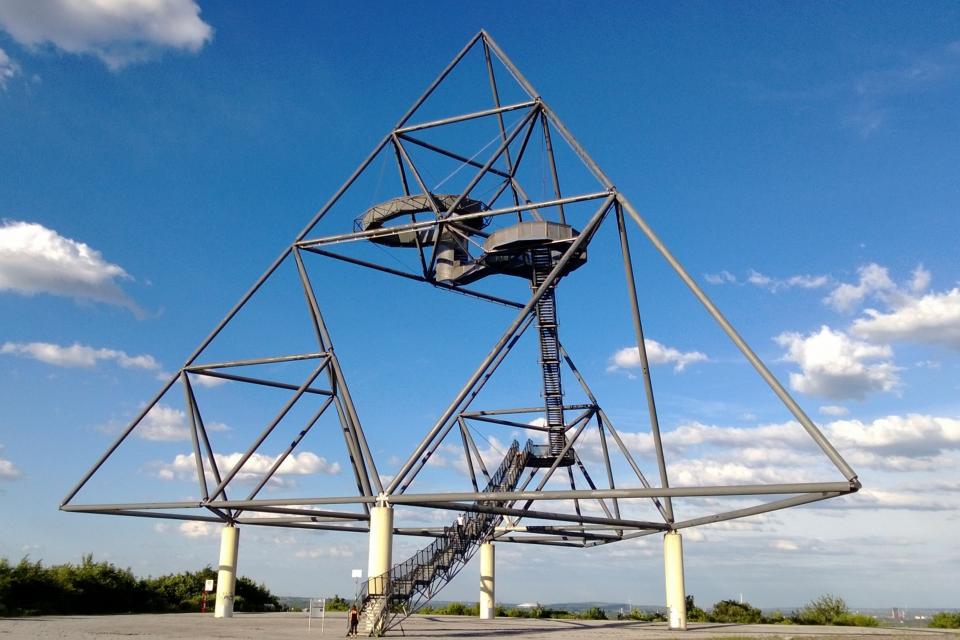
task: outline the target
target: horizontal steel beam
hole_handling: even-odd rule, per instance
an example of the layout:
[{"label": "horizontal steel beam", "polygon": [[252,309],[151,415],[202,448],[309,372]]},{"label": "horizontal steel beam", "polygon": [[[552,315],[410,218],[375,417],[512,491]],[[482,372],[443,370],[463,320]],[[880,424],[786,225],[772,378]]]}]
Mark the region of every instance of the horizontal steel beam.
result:
[{"label": "horizontal steel beam", "polygon": [[[474,411],[460,413],[461,416],[467,418],[477,418],[482,416],[518,414],[541,413],[545,410],[543,406],[537,407],[525,407]],[[564,405],[563,409],[567,411],[594,409],[598,406],[594,404],[573,404],[571,405]]]},{"label": "horizontal steel beam", "polygon": [[162,513],[138,510],[116,509],[80,509],[68,508],[73,505],[68,505],[60,509],[65,511],[98,514],[103,515],[115,515],[135,517],[143,517],[161,519],[188,521],[194,521],[220,523],[227,523],[225,519],[212,516],[185,514]]},{"label": "horizontal steel beam", "polygon": [[395,494],[382,497],[374,496],[338,496],[334,497],[239,500],[184,501],[176,502],[92,504],[82,505],[62,505],[60,510],[72,512],[113,512],[143,509],[183,509],[209,507],[254,510],[258,508],[328,504],[372,504],[380,500],[396,505],[429,506],[465,511],[470,504],[459,504],[440,507],[437,503],[451,503],[463,501],[509,502],[519,500],[566,500],[571,499],[679,497],[739,496],[785,494],[813,494],[834,493],[838,495],[854,493],[858,488],[846,482],[827,483],[803,483],[760,485],[741,485],[656,488],[648,488],[548,491],[442,493],[422,494]]},{"label": "horizontal steel beam", "polygon": [[534,107],[539,101],[533,100],[470,113],[402,127],[395,129],[394,133],[399,135],[405,133],[469,120],[521,109]]},{"label": "horizontal steel beam", "polygon": [[599,524],[631,529],[640,529],[669,530],[668,526],[663,523],[585,516],[551,512],[547,512],[488,505],[464,504],[453,502],[435,502],[428,505],[412,504],[407,505],[428,508],[436,508],[457,511],[503,515],[535,519],[551,520],[576,523]]},{"label": "horizontal steel beam", "polygon": [[[301,248],[361,240],[395,235],[402,232],[428,229],[442,222],[449,223],[449,220],[440,221],[435,219],[431,219],[407,224],[349,233],[339,234],[318,238],[302,240],[294,244]],[[470,220],[503,215],[541,208],[548,208],[557,205],[598,200],[609,197],[610,192],[595,192],[576,196],[538,202],[528,203],[469,214],[458,214],[455,219],[458,223]]]},{"label": "horizontal steel beam", "polygon": [[217,363],[195,364],[182,369],[189,372],[196,372],[207,369],[215,369],[266,364],[271,364],[304,360],[321,358],[330,355],[325,352],[318,352],[316,353],[309,353],[275,357],[249,359],[234,361]]},{"label": "horizontal steel beam", "polygon": [[456,493],[414,494],[392,495],[388,497],[388,502],[395,504],[426,504],[453,501],[490,501],[501,502],[521,500],[551,500],[617,498],[740,496],[754,495],[832,492],[849,493],[857,490],[848,482],[834,482],[832,483],[806,483],[755,485],[733,485],[727,486],[613,489],[583,490],[500,492],[476,493],[472,492]]},{"label": "horizontal steel beam", "polygon": [[[297,385],[267,380],[244,376],[238,376],[217,371],[205,370],[198,370],[190,372],[199,375],[213,377],[227,380],[247,383],[274,388],[297,391],[300,387]],[[332,391],[311,387],[304,389],[304,393],[319,395],[329,396],[333,395]]]}]

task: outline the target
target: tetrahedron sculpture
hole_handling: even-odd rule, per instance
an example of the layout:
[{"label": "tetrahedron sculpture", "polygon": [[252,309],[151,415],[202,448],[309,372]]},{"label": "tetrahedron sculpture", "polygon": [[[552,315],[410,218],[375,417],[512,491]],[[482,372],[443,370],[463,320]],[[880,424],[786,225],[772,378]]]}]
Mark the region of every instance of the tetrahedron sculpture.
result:
[{"label": "tetrahedron sculpture", "polygon": [[[372,509],[403,505],[462,512],[459,523],[443,529],[389,527],[393,533],[431,535],[437,540],[414,557],[369,580],[364,592],[364,614],[370,631],[383,631],[430,599],[466,563],[482,541],[589,547],[797,506],[858,491],[858,477],[618,189],[486,32],[481,31],[467,44],[286,249],[64,499],[62,510],[348,531],[367,531]],[[628,227],[637,229],[717,323],[842,477],[832,481],[671,487],[647,356]],[[381,478],[360,421],[364,408],[352,398],[316,289],[324,265],[334,263],[470,297],[475,304],[511,308],[512,318],[431,425],[417,425],[426,435],[390,477]],[[650,479],[562,342],[560,285],[601,255],[616,257],[623,267],[624,299],[638,353],[656,469]],[[199,498],[189,501],[77,504],[73,500],[110,457],[150,419],[150,414],[176,385],[182,386]],[[307,351],[210,361],[222,333],[256,300],[262,288],[286,277],[301,300],[304,322],[315,342]],[[206,412],[195,391],[199,378],[274,389],[289,394],[241,453],[228,459],[216,455],[205,420]],[[265,499],[261,496],[328,409],[336,414],[354,490]],[[537,385],[516,389],[519,405],[491,405],[483,390],[500,379],[525,340],[528,372]],[[439,452],[460,451],[465,490],[437,489],[423,479]],[[757,503],[686,519],[677,518],[674,499],[724,496],[757,499]],[[495,458],[483,454],[475,436],[494,426],[528,434],[529,440],[505,446]],[[312,402],[285,447],[264,455],[262,446],[301,406]],[[389,163],[394,191],[372,202],[379,192],[367,187],[377,161],[381,162],[379,186]],[[470,59],[478,62],[474,76],[454,80]],[[456,82],[483,89],[481,105]],[[397,268],[399,254],[416,260],[415,268]],[[291,363],[298,366],[294,381],[278,372]],[[627,483],[617,482],[617,469],[629,471]],[[602,229],[611,241],[593,245]],[[570,148],[563,160],[556,144]],[[598,455],[583,455],[585,443]]]}]

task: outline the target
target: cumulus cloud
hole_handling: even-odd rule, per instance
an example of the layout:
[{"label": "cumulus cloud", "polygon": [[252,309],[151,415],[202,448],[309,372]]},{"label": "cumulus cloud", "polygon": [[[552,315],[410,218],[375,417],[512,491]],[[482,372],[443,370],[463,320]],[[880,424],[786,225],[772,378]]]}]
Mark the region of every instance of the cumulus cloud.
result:
[{"label": "cumulus cloud", "polygon": [[865,423],[858,420],[842,420],[831,423],[828,428],[828,435],[838,447],[855,448],[891,455],[898,455],[916,458],[928,458],[950,450],[960,450],[960,420],[923,414],[909,414],[905,416],[888,416]]},{"label": "cumulus cloud", "polygon": [[790,276],[786,278],[776,278],[768,276],[754,270],[750,270],[747,278],[747,282],[756,286],[767,289],[773,292],[794,288],[811,289],[820,288],[829,284],[831,280],[827,275],[809,275],[805,274]]},{"label": "cumulus cloud", "polygon": [[42,342],[19,343],[7,342],[0,345],[0,354],[14,355],[31,358],[52,365],[71,368],[92,368],[102,361],[112,361],[124,368],[133,369],[156,370],[160,367],[153,357],[145,354],[132,356],[123,351],[104,348],[96,348],[76,343],[66,346]]},{"label": "cumulus cloud", "polygon": [[[672,364],[675,372],[682,372],[689,364],[708,361],[706,354],[698,351],[682,352],[675,348],[666,346],[652,339],[645,339],[644,343],[649,363],[654,365],[667,364]],[[637,347],[627,347],[617,351],[611,358],[607,371],[613,371],[623,369],[639,368],[641,366],[639,350]]]},{"label": "cumulus cloud", "polygon": [[[688,423],[663,434],[663,442],[670,459],[683,458],[685,462],[675,468],[689,479],[729,479],[752,477],[760,482],[769,467],[811,469],[828,463],[808,435],[796,421],[749,427],[709,425],[696,422]],[[894,472],[939,471],[955,468],[960,450],[960,419],[923,414],[887,415],[867,422],[856,420],[836,420],[822,426],[823,433],[854,466]],[[632,450],[631,438],[641,436],[649,441],[649,434],[621,433]]]},{"label": "cumulus cloud", "polygon": [[954,349],[960,349],[960,289],[954,288],[949,291],[941,293],[932,292],[919,297],[912,297],[902,300],[886,313],[871,309],[864,310],[866,316],[853,321],[852,333],[876,342],[905,341],[947,346]]},{"label": "cumulus cloud", "polygon": [[38,224],[19,221],[5,220],[0,224],[0,291],[11,291],[25,295],[44,293],[117,305],[127,308],[139,317],[144,313],[120,287],[119,282],[132,279],[123,268],[104,260],[100,252],[81,242],[61,236],[55,231]]},{"label": "cumulus cloud", "polygon": [[888,269],[875,263],[871,263],[858,269],[858,280],[857,284],[843,283],[839,284],[824,300],[827,305],[840,312],[850,312],[854,310],[865,300],[871,297],[878,297],[883,298],[889,294],[897,292],[898,288],[889,275]]},{"label": "cumulus cloud", "polygon": [[915,293],[923,293],[929,286],[932,279],[931,273],[921,264],[916,267],[912,273],[912,277],[908,287]]},{"label": "cumulus cloud", "polygon": [[[341,465],[336,462],[330,462],[325,458],[308,451],[291,454],[281,464],[272,480],[273,484],[283,484],[283,479],[277,476],[300,476],[320,474],[335,475],[341,471]],[[164,480],[185,479],[194,479],[196,475],[196,466],[193,453],[178,454],[171,463],[156,465],[157,476]],[[274,464],[278,457],[254,453],[235,476],[235,481],[246,482],[259,480]],[[234,467],[244,455],[240,452],[226,454],[215,454],[216,463],[222,473]]]},{"label": "cumulus cloud", "polygon": [[217,387],[227,382],[226,379],[200,374],[191,375],[190,382],[201,386],[210,388]]},{"label": "cumulus cloud", "polygon": [[200,8],[194,0],[6,0],[0,4],[0,26],[20,43],[28,47],[50,45],[68,53],[94,55],[112,70],[118,70],[130,64],[150,60],[166,49],[197,53],[212,37],[213,29],[200,18]]},{"label": "cumulus cloud", "polygon": [[162,404],[157,404],[149,411],[133,432],[138,436],[149,441],[185,441],[191,439],[189,426],[185,412]]},{"label": "cumulus cloud", "polygon": [[667,464],[672,486],[712,486],[791,482],[807,482],[816,479],[801,467],[786,468],[778,459],[777,464],[755,464],[756,461],[734,460],[701,459],[682,460]]},{"label": "cumulus cloud", "polygon": [[5,89],[9,81],[19,74],[20,70],[19,65],[9,57],[7,53],[2,49],[0,49],[0,89]]},{"label": "cumulus cloud", "polygon": [[[134,430],[134,434],[145,440],[166,442],[187,441],[191,440],[190,431],[191,427],[186,412],[158,402],[144,417]],[[229,427],[223,423],[211,422],[204,425],[207,431],[228,431]]]},{"label": "cumulus cloud", "polygon": [[900,383],[897,367],[891,362],[892,352],[889,346],[871,344],[853,339],[844,333],[822,325],[821,330],[805,336],[792,332],[782,333],[774,339],[779,345],[787,349],[784,360],[798,364],[802,371],[790,373],[790,385],[795,391],[837,400],[846,399],[863,399],[870,393],[879,391],[888,392],[897,388]]}]

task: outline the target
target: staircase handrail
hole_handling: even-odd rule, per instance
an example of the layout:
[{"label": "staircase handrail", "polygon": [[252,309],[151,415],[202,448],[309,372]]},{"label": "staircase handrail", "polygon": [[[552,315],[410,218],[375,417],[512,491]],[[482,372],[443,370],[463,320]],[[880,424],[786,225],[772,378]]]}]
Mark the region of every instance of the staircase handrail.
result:
[{"label": "staircase handrail", "polygon": [[[356,601],[362,611],[374,595],[384,600],[377,622],[388,614],[390,607],[402,601],[404,618],[427,602],[408,610],[407,605],[416,594],[417,583],[432,584],[442,561],[442,555],[451,549],[450,564],[443,567],[447,570],[447,583],[459,568],[450,573],[451,566],[456,562],[469,560],[479,543],[491,533],[503,517],[484,513],[467,512],[460,515],[465,523],[461,526],[457,524],[443,528],[443,535],[405,560],[393,566],[388,572],[368,578],[358,593]],[[484,488],[483,493],[495,493],[513,488],[533,449],[533,442],[528,439],[522,452],[518,442],[514,440],[501,463]],[[477,505],[489,505],[492,501],[480,500]],[[513,478],[507,476],[514,469]],[[405,585],[404,589],[397,589],[398,585]]]}]

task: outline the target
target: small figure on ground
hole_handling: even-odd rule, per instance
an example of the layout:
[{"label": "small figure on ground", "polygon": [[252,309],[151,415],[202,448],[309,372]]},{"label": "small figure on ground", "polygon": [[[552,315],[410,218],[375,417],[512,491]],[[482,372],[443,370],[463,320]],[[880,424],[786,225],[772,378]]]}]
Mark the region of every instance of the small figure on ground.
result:
[{"label": "small figure on ground", "polygon": [[350,609],[348,614],[349,628],[347,635],[348,636],[356,637],[359,620],[359,613],[357,609],[356,605],[352,605]]}]

